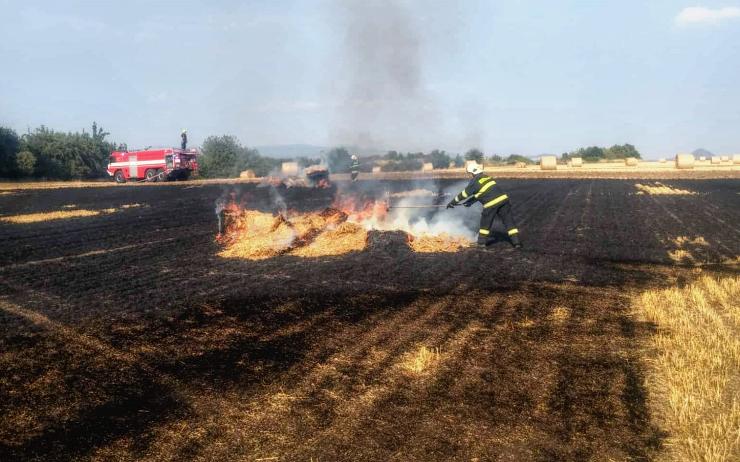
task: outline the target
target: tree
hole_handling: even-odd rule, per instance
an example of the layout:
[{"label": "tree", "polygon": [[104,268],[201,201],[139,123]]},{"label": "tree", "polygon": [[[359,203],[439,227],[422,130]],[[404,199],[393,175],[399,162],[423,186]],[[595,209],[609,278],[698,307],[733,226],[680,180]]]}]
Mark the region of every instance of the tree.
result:
[{"label": "tree", "polygon": [[503,162],[503,158],[499,155],[495,154],[489,157],[489,161],[492,163],[497,163],[495,164],[501,163]]},{"label": "tree", "polygon": [[512,165],[521,162],[528,164],[533,164],[534,162],[533,160],[528,157],[516,154],[511,154],[505,160],[506,164],[508,164]]},{"label": "tree", "polygon": [[401,160],[403,156],[396,151],[392,150],[387,152],[384,156],[385,159],[394,161]]},{"label": "tree", "polygon": [[442,150],[442,151],[435,149],[429,155],[429,161],[434,165],[432,166],[436,169],[448,168],[451,160],[450,156],[446,152]]},{"label": "tree", "polygon": [[459,154],[457,154],[454,160],[455,167],[463,167],[465,164],[463,156]]},{"label": "tree", "polygon": [[349,151],[343,147],[338,147],[331,149],[327,155],[328,166],[331,173],[348,173],[350,170],[352,161]]},{"label": "tree", "polygon": [[623,145],[614,145],[604,151],[605,158],[610,159],[624,159],[630,157],[632,157],[640,159],[641,157],[640,153],[636,150],[634,146],[629,144]]},{"label": "tree", "polygon": [[200,161],[200,173],[205,177],[215,178],[216,177],[226,177],[235,176],[237,158],[242,147],[236,139],[232,136],[226,135],[220,136],[209,136],[204,142],[202,148],[202,155]]},{"label": "tree", "polygon": [[200,172],[204,177],[219,178],[238,177],[242,171],[250,169],[254,171],[257,176],[265,176],[279,164],[278,160],[260,156],[259,151],[242,146],[235,137],[228,135],[210,136],[203,143],[200,165]]},{"label": "tree", "polygon": [[405,157],[400,160],[396,161],[390,161],[381,167],[381,171],[413,171],[420,170],[423,163],[421,159],[408,157]]},{"label": "tree", "polygon": [[16,175],[16,154],[19,150],[20,142],[19,138],[15,131],[9,128],[0,127],[0,177],[12,177]]},{"label": "tree", "polygon": [[118,149],[116,144],[105,141],[107,133],[97,128],[97,124],[93,122],[93,136],[86,132],[67,133],[57,132],[42,126],[31,132],[24,134],[21,138],[21,149],[32,153],[36,159],[35,174],[40,177],[65,179],[76,178],[89,178],[106,176],[107,162],[111,151]]},{"label": "tree", "polygon": [[36,163],[36,158],[31,152],[27,151],[21,151],[16,157],[17,171],[23,176],[32,176],[34,172]]},{"label": "tree", "polygon": [[472,160],[476,161],[478,164],[482,164],[484,159],[484,156],[483,152],[478,149],[474,148],[469,150],[468,150],[465,155],[465,159],[469,161]]},{"label": "tree", "polygon": [[577,151],[577,155],[572,157],[582,157],[584,161],[589,161],[594,162],[605,158],[604,149],[600,147],[594,146],[590,146],[592,147],[582,148]]}]

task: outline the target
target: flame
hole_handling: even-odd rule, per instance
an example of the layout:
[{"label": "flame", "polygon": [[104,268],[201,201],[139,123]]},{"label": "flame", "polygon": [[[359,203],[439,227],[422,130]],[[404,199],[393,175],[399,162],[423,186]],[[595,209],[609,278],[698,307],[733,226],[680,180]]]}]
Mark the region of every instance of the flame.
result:
[{"label": "flame", "polygon": [[[288,211],[282,215],[244,209],[233,200],[224,206],[225,231],[215,239],[224,246],[219,256],[257,260],[282,255],[289,255],[301,257],[315,257],[345,254],[354,251],[361,251],[366,248],[368,231],[373,229],[388,230],[397,229],[389,219],[387,201],[365,200],[350,196],[336,198],[331,207],[319,212],[306,212]],[[407,234],[408,245],[414,252],[453,252],[469,245],[469,241],[465,238],[442,233],[413,235],[408,229],[403,229]]]}]

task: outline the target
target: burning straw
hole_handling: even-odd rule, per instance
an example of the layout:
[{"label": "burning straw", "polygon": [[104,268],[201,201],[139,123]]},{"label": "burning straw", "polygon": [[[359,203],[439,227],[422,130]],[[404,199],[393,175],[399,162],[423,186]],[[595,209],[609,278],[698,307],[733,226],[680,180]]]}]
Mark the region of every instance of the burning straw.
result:
[{"label": "burning straw", "polygon": [[[224,232],[216,239],[225,247],[218,255],[229,258],[240,258],[256,260],[282,255],[290,255],[300,257],[315,257],[340,255],[355,251],[362,251],[367,247],[368,229],[394,230],[394,225],[386,220],[388,211],[387,205],[383,202],[370,201],[363,203],[350,199],[335,202],[333,207],[318,212],[302,213],[289,211],[275,215],[253,210],[244,210],[232,205],[224,208]],[[447,234],[408,234],[407,244],[414,252],[455,252],[470,244],[466,238]]]}]

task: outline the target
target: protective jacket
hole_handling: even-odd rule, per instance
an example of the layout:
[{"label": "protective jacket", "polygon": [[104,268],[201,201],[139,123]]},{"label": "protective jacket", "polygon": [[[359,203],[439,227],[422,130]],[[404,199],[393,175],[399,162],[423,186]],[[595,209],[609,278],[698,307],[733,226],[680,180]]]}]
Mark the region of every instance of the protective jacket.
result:
[{"label": "protective jacket", "polygon": [[455,204],[471,201],[473,202],[477,201],[482,203],[484,210],[499,205],[508,200],[508,196],[502,192],[493,179],[484,173],[480,173],[473,176],[471,180],[465,188],[459,193],[455,197],[452,202]]}]

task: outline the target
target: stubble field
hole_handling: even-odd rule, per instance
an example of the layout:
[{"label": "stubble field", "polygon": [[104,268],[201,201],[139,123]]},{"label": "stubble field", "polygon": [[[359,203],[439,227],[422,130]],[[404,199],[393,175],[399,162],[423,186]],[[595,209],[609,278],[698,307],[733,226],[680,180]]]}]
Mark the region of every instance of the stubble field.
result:
[{"label": "stubble field", "polygon": [[[498,182],[511,198],[525,248],[520,252],[501,242],[487,252],[466,249],[453,253],[415,253],[400,239],[339,256],[306,258],[285,255],[258,261],[219,258],[214,201],[235,188],[255,209],[271,210],[269,190],[253,185],[202,184],[44,189],[4,189],[0,197],[0,460],[272,460],[276,461],[393,460],[649,460],[669,456],[677,430],[669,424],[670,405],[651,385],[659,376],[655,338],[663,332],[660,313],[639,311],[646,294],[688,288],[708,280],[737,282],[740,250],[740,180],[726,179],[511,179]],[[283,195],[289,209],[319,210],[332,204],[334,190],[288,189]],[[365,181],[362,186],[401,192],[421,187],[434,191],[460,183],[460,179],[418,181]],[[740,332],[740,315],[731,300],[716,310],[732,339]],[[729,355],[730,373],[719,394],[738,391],[737,356]],[[477,229],[477,208],[438,212],[449,213]]]}]

